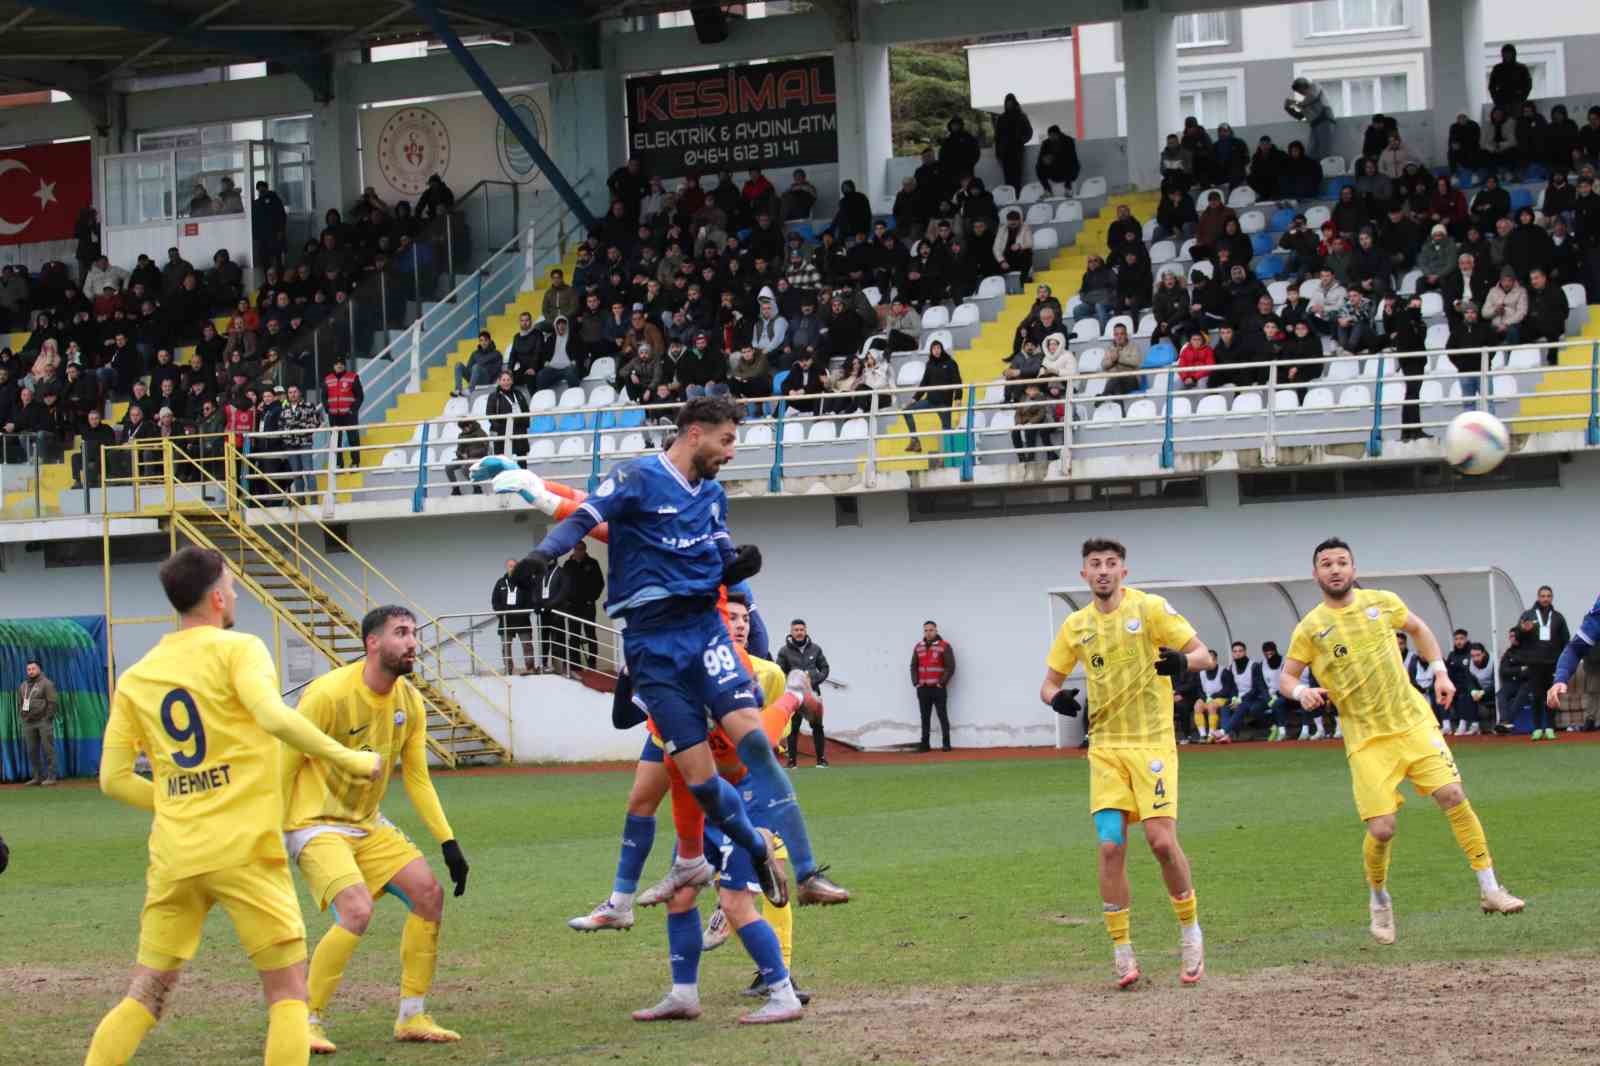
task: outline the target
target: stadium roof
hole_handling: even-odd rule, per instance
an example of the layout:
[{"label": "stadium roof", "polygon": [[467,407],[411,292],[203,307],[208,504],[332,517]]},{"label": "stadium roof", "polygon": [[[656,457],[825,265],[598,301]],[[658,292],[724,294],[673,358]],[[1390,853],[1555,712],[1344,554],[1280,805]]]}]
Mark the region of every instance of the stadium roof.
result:
[{"label": "stadium roof", "polygon": [[[145,74],[174,73],[216,65],[264,61],[302,77],[323,99],[328,95],[331,55],[338,51],[428,38],[426,23],[412,3],[389,0],[104,0],[30,0],[26,3],[0,2],[0,93],[55,89],[80,97],[103,96],[115,79]],[[510,40],[541,41],[556,54],[566,49],[568,55],[599,19],[685,4],[636,0],[441,0],[439,7],[461,35],[498,35]]]}]

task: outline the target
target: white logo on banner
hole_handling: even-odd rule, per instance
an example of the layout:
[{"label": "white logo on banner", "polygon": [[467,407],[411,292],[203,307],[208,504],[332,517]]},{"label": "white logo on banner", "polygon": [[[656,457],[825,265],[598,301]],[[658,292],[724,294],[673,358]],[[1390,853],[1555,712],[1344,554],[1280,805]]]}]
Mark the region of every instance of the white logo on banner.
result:
[{"label": "white logo on banner", "polygon": [[443,175],[450,167],[450,138],[444,123],[429,109],[418,107],[406,107],[395,112],[384,125],[378,143],[378,162],[384,176],[393,188],[408,195],[419,195],[426,187],[428,177],[434,174]]},{"label": "white logo on banner", "polygon": [[[541,178],[542,174],[538,164],[503,120],[497,119],[495,137],[496,152],[500,166],[506,177],[519,184],[529,184]],[[507,101],[517,116],[533,135],[537,143],[548,150],[548,121],[540,102],[525,93],[508,96]]]}]

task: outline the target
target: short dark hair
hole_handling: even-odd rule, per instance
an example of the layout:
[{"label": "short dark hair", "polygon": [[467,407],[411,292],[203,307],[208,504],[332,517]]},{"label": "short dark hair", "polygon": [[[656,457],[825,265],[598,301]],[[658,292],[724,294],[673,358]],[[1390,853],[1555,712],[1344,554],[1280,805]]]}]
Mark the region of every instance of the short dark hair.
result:
[{"label": "short dark hair", "polygon": [[1553,588],[1548,585],[1541,585],[1536,591],[1536,595],[1548,591],[1553,594]]},{"label": "short dark hair", "polygon": [[361,634],[363,642],[374,633],[380,631],[392,618],[406,618],[414,623],[416,619],[413,610],[404,606],[391,604],[377,607],[367,612],[362,621]]},{"label": "short dark hair", "polygon": [[798,625],[805,626],[807,622],[802,618],[793,618],[790,623],[790,626]]},{"label": "short dark hair", "polygon": [[934,625],[937,629],[937,623],[931,619],[926,619],[923,624],[926,626],[929,625]]},{"label": "short dark hair", "polygon": [[1329,537],[1320,542],[1313,550],[1313,564],[1323,551],[1337,549],[1342,549],[1348,552],[1354,560],[1354,551],[1346,541],[1338,537]]},{"label": "short dark hair", "polygon": [[225,559],[217,550],[188,545],[179,550],[160,566],[159,576],[163,589],[172,607],[181,614],[193,610],[220,579],[225,568]]},{"label": "short dark hair", "polygon": [[693,425],[715,426],[731,422],[737,425],[741,420],[740,408],[730,400],[713,396],[704,396],[689,400],[679,411],[676,421],[676,428],[681,432]]},{"label": "short dark hair", "polygon": [[1466,637],[1470,635],[1467,630],[1463,628],[1456,628],[1453,632],[1453,636],[1459,636]]},{"label": "short dark hair", "polygon": [[1230,648],[1243,648],[1248,652],[1248,648],[1244,641],[1236,640],[1231,643]]},{"label": "short dark hair", "polygon": [[1278,647],[1274,641],[1267,640],[1263,642],[1261,646],[1263,653],[1267,652],[1269,649],[1274,652],[1278,650]]},{"label": "short dark hair", "polygon": [[727,594],[726,601],[730,606],[736,604],[744,607],[747,611],[750,609],[749,598],[745,593],[731,591]]},{"label": "short dark hair", "polygon": [[1119,542],[1112,538],[1088,538],[1083,542],[1081,557],[1086,558],[1093,554],[1105,552],[1112,552],[1125,562],[1127,555],[1125,547]]},{"label": "short dark hair", "polygon": [[34,665],[42,667],[42,662],[40,658],[36,656],[30,656],[25,661],[25,667],[29,665]]}]

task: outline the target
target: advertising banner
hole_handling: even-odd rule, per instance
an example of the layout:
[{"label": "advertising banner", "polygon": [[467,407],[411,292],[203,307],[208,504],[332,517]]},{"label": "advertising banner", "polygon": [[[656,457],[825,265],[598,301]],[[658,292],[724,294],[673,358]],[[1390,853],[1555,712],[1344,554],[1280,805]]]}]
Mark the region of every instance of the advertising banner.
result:
[{"label": "advertising banner", "polygon": [[[430,175],[438,173],[459,197],[481,180],[508,181],[536,187],[547,185],[546,179],[509,129],[480,95],[396,106],[369,108],[360,115],[365,184],[372,185],[385,200],[414,199],[422,192]],[[546,152],[553,154],[550,95],[547,86],[503,90],[509,102]]]}]

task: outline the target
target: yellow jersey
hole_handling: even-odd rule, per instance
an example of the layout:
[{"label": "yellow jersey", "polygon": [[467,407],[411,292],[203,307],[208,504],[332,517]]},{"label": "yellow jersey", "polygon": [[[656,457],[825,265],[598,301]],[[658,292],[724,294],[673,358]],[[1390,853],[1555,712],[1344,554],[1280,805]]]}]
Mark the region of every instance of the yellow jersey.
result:
[{"label": "yellow jersey", "polygon": [[[280,736],[290,736],[314,747],[327,743],[292,727],[292,716],[279,697],[276,671],[264,643],[254,636],[205,625],[165,634],[157,646],[121,675],[114,691],[104,738],[101,781],[108,794],[154,811],[149,847],[151,875],[176,880],[260,861],[286,862],[281,834]],[[345,758],[346,753],[328,743],[324,751],[339,758],[350,773],[371,765],[370,757]],[[131,774],[135,752],[146,752],[154,774],[149,783]]]},{"label": "yellow jersey", "polygon": [[1164,748],[1176,745],[1173,728],[1173,691],[1170,679],[1156,673],[1154,666],[1160,647],[1180,650],[1196,636],[1194,628],[1161,597],[1124,586],[1121,602],[1112,612],[1102,612],[1093,603],[1072,613],[1058,629],[1047,659],[1047,668],[1066,676],[1082,662],[1087,683],[1090,745],[1108,748]]},{"label": "yellow jersey", "polygon": [[403,766],[403,783],[419,816],[440,843],[454,838],[429,775],[426,745],[427,708],[419,692],[402,676],[385,696],[373,692],[363,681],[364,660],[335,669],[311,683],[303,693],[297,709],[314,727],[348,749],[375,752],[386,760],[379,780],[353,779],[320,761],[286,749],[282,769],[286,812],[282,828],[291,831],[321,824],[371,831],[379,826],[380,808],[397,761]]},{"label": "yellow jersey", "polygon": [[1435,721],[1427,700],[1412,684],[1398,650],[1395,632],[1403,628],[1410,614],[1405,604],[1393,592],[1356,588],[1351,605],[1336,609],[1320,603],[1299,622],[1292,635],[1288,657],[1309,664],[1318,684],[1326,689],[1338,710],[1347,753],[1355,752],[1376,738],[1400,734],[1420,726],[1431,726]]}]

